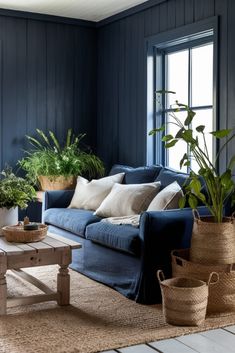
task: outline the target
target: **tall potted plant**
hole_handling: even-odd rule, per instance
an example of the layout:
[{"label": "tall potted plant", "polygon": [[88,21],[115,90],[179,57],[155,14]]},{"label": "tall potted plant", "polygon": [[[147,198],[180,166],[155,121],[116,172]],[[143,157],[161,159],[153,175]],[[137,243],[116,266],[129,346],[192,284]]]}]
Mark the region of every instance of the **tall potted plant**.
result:
[{"label": "tall potted plant", "polygon": [[18,177],[12,172],[11,168],[8,167],[0,173],[0,235],[1,233],[1,228],[7,225],[12,225],[17,224],[18,220],[18,207],[22,209],[26,208],[30,201],[36,200],[36,193],[32,185],[26,180],[20,177]]},{"label": "tall potted plant", "polygon": [[64,144],[59,143],[58,139],[52,131],[49,131],[47,136],[42,130],[36,129],[37,137],[26,136],[29,142],[33,147],[30,151],[25,151],[26,155],[19,163],[21,167],[26,173],[27,177],[35,184],[39,184],[41,190],[56,189],[73,189],[75,185],[77,176],[86,174],[89,177],[93,177],[104,174],[104,167],[102,161],[89,150],[81,147],[81,144],[85,134],[80,134],[76,136],[72,133],[72,129],[68,129],[66,140]]},{"label": "tall potted plant", "polygon": [[[163,136],[162,140],[165,144],[165,148],[173,148],[179,141],[183,141],[187,146],[187,152],[183,154],[180,164],[180,169],[183,166],[190,166],[190,160],[194,158],[199,167],[199,171],[190,170],[189,178],[185,186],[185,194],[180,200],[179,206],[183,208],[187,202],[194,211],[197,207],[199,202],[205,205],[211,213],[210,217],[195,219],[191,247],[191,260],[195,262],[208,263],[230,263],[235,262],[235,228],[233,218],[224,217],[223,210],[224,204],[229,201],[234,206],[235,198],[235,184],[232,175],[232,171],[235,165],[235,155],[232,156],[224,171],[220,173],[217,168],[217,164],[222,153],[229,143],[235,136],[233,129],[226,129],[209,132],[216,140],[220,140],[222,144],[218,152],[214,161],[209,156],[204,125],[198,125],[193,131],[192,126],[192,121],[196,118],[196,114],[188,105],[180,103],[176,101],[171,114],[172,120],[169,124],[174,124],[178,129],[175,136],[168,134]],[[149,132],[149,136],[166,130],[164,125]],[[182,110],[186,112],[185,120],[182,122],[176,114]],[[204,181],[208,192],[202,193],[202,178]],[[200,134],[202,138],[199,143]]]}]

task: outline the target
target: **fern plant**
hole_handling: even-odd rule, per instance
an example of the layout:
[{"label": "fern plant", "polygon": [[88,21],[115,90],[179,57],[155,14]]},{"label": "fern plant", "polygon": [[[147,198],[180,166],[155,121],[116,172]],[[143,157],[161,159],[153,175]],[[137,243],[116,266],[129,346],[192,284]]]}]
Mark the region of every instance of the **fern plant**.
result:
[{"label": "fern plant", "polygon": [[41,129],[36,129],[38,137],[34,137],[26,135],[27,139],[33,148],[29,151],[25,151],[26,155],[23,159],[18,162],[21,167],[26,173],[29,180],[36,184],[39,176],[47,176],[52,180],[59,176],[63,176],[66,178],[73,176],[86,175],[90,178],[98,175],[102,176],[104,173],[104,166],[101,160],[89,150],[85,150],[81,148],[81,142],[85,136],[85,134],[74,135],[71,128],[68,130],[65,143],[64,144],[60,144],[55,134],[50,130],[47,136]]}]

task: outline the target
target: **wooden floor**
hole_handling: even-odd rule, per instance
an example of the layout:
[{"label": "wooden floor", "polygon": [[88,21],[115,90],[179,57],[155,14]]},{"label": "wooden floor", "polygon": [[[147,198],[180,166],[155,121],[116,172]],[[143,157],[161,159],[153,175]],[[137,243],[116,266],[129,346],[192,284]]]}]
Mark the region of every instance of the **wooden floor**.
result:
[{"label": "wooden floor", "polygon": [[199,333],[182,336],[172,339],[163,340],[139,345],[107,351],[104,353],[157,353],[155,352],[162,353],[235,353],[235,325],[221,329],[217,329]]}]

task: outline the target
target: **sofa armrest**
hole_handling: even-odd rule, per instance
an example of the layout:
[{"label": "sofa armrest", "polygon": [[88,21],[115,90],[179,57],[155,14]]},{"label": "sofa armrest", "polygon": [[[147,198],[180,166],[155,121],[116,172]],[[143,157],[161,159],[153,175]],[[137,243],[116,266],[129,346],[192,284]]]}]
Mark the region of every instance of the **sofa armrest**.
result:
[{"label": "sofa armrest", "polygon": [[74,190],[56,190],[52,191],[45,191],[44,195],[43,204],[43,211],[44,211],[50,208],[64,208],[68,207],[70,203],[74,193]]},{"label": "sofa armrest", "polygon": [[[138,282],[137,297],[137,301],[151,304],[156,302],[156,300],[160,301],[161,297],[159,285],[156,278],[156,272],[158,269],[162,269],[167,277],[171,276],[171,252],[173,249],[186,248],[190,247],[190,241],[192,233],[193,217],[191,208],[186,208],[184,209],[179,209],[159,211],[144,212],[141,216],[140,221],[141,255],[141,274]],[[202,206],[197,208],[201,215],[210,215],[209,211],[206,207]]]}]

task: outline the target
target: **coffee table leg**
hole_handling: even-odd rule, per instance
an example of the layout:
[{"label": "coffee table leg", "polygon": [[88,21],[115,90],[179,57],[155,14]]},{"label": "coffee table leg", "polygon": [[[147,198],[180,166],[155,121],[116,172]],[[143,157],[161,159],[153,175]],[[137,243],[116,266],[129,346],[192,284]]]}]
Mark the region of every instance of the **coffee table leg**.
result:
[{"label": "coffee table leg", "polygon": [[59,274],[58,272],[57,279],[57,285],[58,299],[57,301],[59,305],[69,305],[70,301],[70,277],[69,272],[68,265],[60,265]]},{"label": "coffee table leg", "polygon": [[5,274],[1,273],[0,274],[0,315],[4,315],[6,314],[7,304],[7,287]]}]

